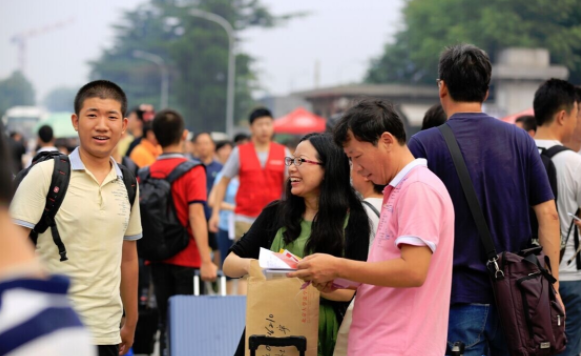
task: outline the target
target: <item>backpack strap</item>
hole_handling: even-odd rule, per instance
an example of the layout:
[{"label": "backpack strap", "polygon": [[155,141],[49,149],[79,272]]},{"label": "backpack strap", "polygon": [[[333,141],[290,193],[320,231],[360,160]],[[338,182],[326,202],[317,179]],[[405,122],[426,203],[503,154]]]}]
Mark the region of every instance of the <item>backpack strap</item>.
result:
[{"label": "backpack strap", "polygon": [[55,217],[63,201],[67,191],[70,180],[70,175],[71,169],[69,157],[65,155],[59,155],[54,158],[54,168],[48,193],[47,194],[45,208],[40,221],[37,224],[34,229],[35,234],[42,233],[50,227],[54,243],[58,248],[61,262],[67,261],[66,250],[59,233],[56,224]]},{"label": "backpack strap", "polygon": [[378,216],[376,217],[380,217],[380,212],[370,203],[364,200],[363,199],[362,203],[369,207],[375,214],[376,215]]},{"label": "backpack strap", "polygon": [[556,155],[559,153],[566,151],[570,151],[572,150],[562,145],[556,145],[554,146],[553,146],[548,149],[541,148],[542,152],[550,159],[551,159]]},{"label": "backpack strap", "polygon": [[133,172],[127,167],[122,164],[119,164],[119,168],[121,169],[123,176],[123,182],[127,190],[129,200],[130,204],[130,208],[132,208],[134,204],[136,197],[137,185],[137,181],[135,176]]},{"label": "backpack strap", "polygon": [[165,179],[171,184],[176,180],[192,169],[200,165],[204,167],[202,163],[200,161],[194,160],[188,160],[181,163],[175,167]]}]

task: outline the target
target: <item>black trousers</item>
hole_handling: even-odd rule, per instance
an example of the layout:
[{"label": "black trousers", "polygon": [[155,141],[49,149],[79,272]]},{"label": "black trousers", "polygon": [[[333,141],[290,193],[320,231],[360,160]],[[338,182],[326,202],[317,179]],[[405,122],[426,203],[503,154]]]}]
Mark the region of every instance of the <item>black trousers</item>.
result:
[{"label": "black trousers", "polygon": [[[167,347],[167,338],[166,331],[167,327],[168,303],[170,297],[176,295],[193,295],[194,291],[193,277],[194,277],[195,268],[174,265],[162,263],[155,263],[151,265],[151,273],[157,301],[160,319],[160,356],[164,356],[164,352]],[[200,293],[203,294],[204,283],[200,283]]]},{"label": "black trousers", "polygon": [[118,356],[119,352],[119,345],[99,345],[97,346],[98,350],[98,356]]}]

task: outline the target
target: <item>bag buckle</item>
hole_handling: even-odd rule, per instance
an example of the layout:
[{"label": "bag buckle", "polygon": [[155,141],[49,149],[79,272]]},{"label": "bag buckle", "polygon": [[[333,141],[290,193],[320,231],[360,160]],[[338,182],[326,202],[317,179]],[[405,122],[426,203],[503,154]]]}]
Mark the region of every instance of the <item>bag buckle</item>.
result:
[{"label": "bag buckle", "polygon": [[[503,279],[504,279],[505,276],[503,271],[499,268],[498,262],[498,258],[496,257],[491,259],[487,262],[487,265],[488,269],[492,272],[494,272],[494,278],[498,280]],[[494,270],[492,270],[490,265],[492,265],[493,268],[494,266]]]}]

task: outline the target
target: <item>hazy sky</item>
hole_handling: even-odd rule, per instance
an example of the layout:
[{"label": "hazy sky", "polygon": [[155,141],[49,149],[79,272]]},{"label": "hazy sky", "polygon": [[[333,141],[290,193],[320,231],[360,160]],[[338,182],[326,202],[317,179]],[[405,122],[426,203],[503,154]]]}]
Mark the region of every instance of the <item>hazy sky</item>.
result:
[{"label": "hazy sky", "polygon": [[[306,17],[293,20],[280,28],[247,30],[237,35],[243,40],[239,47],[257,59],[255,64],[264,92],[272,94],[285,94],[292,91],[314,88],[315,82],[315,63],[319,63],[319,86],[326,86],[358,81],[362,79],[370,59],[380,54],[386,41],[390,39],[401,24],[401,9],[405,0],[262,0],[274,14],[304,11],[311,13]],[[133,9],[145,0],[101,0],[97,1],[77,0],[0,0],[0,78],[4,78],[18,67],[18,50],[10,40],[15,34],[45,27],[60,22],[66,22],[62,27],[53,29],[28,39],[27,44],[27,61],[24,74],[33,82],[39,102],[53,88],[61,86],[79,87],[87,80],[89,69],[88,62],[98,58],[103,49],[112,47],[114,35],[112,25],[120,22],[122,11]]]}]

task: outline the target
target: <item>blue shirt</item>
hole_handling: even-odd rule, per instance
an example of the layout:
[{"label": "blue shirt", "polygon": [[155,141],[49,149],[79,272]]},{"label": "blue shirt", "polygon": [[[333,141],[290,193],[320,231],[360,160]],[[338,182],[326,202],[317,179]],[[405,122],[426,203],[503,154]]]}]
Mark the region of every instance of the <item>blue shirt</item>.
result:
[{"label": "blue shirt", "polygon": [[[515,126],[502,122],[483,113],[460,113],[452,116],[447,123],[454,133],[464,158],[498,253],[505,251],[517,252],[529,245],[531,241],[530,207],[554,199],[547,175],[534,141],[525,131]],[[416,158],[426,158],[430,169],[443,181],[449,192],[455,208],[455,238],[451,303],[474,303],[489,304],[493,302],[492,290],[485,265],[487,259],[483,246],[463,192],[450,154],[442,135],[436,127],[415,134],[410,140],[408,146]]]},{"label": "blue shirt", "polygon": [[[218,162],[214,160],[209,164],[205,165],[206,169],[207,196],[208,198],[214,184],[217,174],[223,169],[223,165]],[[210,218],[212,214],[212,210],[208,206],[206,202],[204,205],[206,219]]]},{"label": "blue shirt", "polygon": [[[224,202],[235,205],[235,199],[238,189],[239,185],[239,181],[237,177],[232,178],[227,188],[224,200]],[[220,209],[219,226],[219,230],[229,231],[229,219],[233,212],[228,210]],[[222,170],[216,177],[216,183],[224,176],[224,172]]]}]

